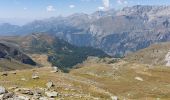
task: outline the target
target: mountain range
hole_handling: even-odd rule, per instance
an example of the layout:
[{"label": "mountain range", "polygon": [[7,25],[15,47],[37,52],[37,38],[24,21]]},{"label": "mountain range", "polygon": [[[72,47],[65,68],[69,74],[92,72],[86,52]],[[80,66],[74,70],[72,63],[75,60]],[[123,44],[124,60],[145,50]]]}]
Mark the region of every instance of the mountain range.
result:
[{"label": "mountain range", "polygon": [[0,25],[0,35],[26,35],[31,33],[40,32],[44,32],[49,34],[54,35],[74,45],[79,46],[89,46],[102,49],[104,51],[108,54],[114,56],[119,56],[117,57],[123,56],[129,53],[145,48],[154,43],[161,42],[165,42],[170,40],[170,33],[169,31],[170,27],[169,23],[170,17],[169,18],[170,12],[170,6],[147,6],[138,5],[131,7],[126,7],[120,10],[116,10],[112,9],[107,11],[98,11],[91,14],[87,14],[81,13],[74,14],[67,17],[57,17],[41,20],[37,20],[22,26],[11,25],[6,23]]}]

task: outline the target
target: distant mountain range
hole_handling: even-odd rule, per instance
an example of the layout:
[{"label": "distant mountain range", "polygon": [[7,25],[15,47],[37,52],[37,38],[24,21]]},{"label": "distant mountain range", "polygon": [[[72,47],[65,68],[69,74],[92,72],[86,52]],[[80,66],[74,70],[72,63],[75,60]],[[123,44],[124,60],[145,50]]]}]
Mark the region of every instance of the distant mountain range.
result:
[{"label": "distant mountain range", "polygon": [[106,11],[98,11],[90,15],[81,13],[79,14],[74,14],[70,16],[66,17],[59,17],[40,20],[35,21],[22,26],[19,26],[7,24],[0,24],[0,35],[26,35],[31,33],[42,32],[48,33],[56,36],[67,41],[72,44],[78,46],[89,46],[102,49],[102,50],[111,55],[118,56],[122,56],[128,53],[136,51],[144,48],[154,43],[170,41],[170,6],[144,6],[139,5],[131,7],[126,7],[121,10],[113,10],[113,9]]}]

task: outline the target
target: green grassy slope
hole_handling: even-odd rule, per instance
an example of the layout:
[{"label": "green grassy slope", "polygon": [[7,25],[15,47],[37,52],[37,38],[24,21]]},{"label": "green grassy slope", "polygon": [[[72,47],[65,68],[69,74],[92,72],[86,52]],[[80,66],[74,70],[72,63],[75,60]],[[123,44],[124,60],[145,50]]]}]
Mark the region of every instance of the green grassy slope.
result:
[{"label": "green grassy slope", "polygon": [[28,69],[32,68],[34,67],[29,65],[23,64],[14,60],[10,60],[12,61],[5,59],[1,59],[0,62],[0,71],[6,71],[15,70]]},{"label": "green grassy slope", "polygon": [[146,64],[155,65],[164,65],[166,64],[165,59],[166,54],[167,54],[170,49],[170,42],[164,42],[166,43],[161,43],[152,45],[147,48],[140,50],[134,53],[130,54],[125,57],[125,60],[132,62],[142,63]]}]

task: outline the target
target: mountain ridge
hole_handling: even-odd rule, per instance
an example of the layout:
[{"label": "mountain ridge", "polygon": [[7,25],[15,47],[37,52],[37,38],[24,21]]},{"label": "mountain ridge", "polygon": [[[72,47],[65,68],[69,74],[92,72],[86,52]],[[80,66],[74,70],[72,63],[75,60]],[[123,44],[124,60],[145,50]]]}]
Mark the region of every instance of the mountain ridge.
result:
[{"label": "mountain ridge", "polygon": [[48,59],[49,62],[54,66],[56,66],[64,71],[68,71],[74,67],[74,65],[81,63],[86,60],[88,56],[104,57],[111,57],[109,56],[101,50],[90,47],[79,47],[72,45],[65,41],[53,35],[51,35],[44,33],[35,33],[28,35],[24,36],[12,37],[3,37],[2,40],[5,41],[11,42],[16,44],[20,47],[22,51],[30,55],[38,54],[41,55],[47,55]]},{"label": "mountain ridge", "polygon": [[114,10],[112,9],[104,12],[100,11],[96,12],[92,14],[74,14],[70,16],[66,17],[61,17],[51,18],[43,20],[35,21],[20,27],[16,32],[10,32],[13,34],[23,34],[21,35],[33,33],[40,32],[48,33],[54,35],[74,45],[79,46],[88,46],[98,48],[113,56],[124,56],[130,52],[134,52],[141,49],[145,48],[154,43],[159,42],[165,42],[170,41],[170,27],[169,23],[170,17],[169,18],[170,13],[168,11],[170,10],[170,6],[152,6],[136,5],[138,6],[126,7],[121,10]]},{"label": "mountain ridge", "polygon": [[36,62],[33,61],[27,54],[23,53],[23,51],[19,49],[19,47],[15,44],[9,42],[1,41],[0,42],[0,71],[4,71],[13,70],[25,69],[32,68],[36,66]]}]

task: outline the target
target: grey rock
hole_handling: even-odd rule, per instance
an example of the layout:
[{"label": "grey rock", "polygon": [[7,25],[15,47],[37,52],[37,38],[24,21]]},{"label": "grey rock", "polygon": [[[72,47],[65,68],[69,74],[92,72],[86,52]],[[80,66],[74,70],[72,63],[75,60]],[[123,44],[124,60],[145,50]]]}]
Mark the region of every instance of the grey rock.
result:
[{"label": "grey rock", "polygon": [[111,100],[119,100],[117,96],[111,96]]},{"label": "grey rock", "polygon": [[7,92],[7,91],[4,87],[0,86],[0,94],[8,93]]},{"label": "grey rock", "polygon": [[34,91],[32,99],[38,100],[37,99],[39,100],[40,96],[41,97],[43,93],[43,91],[39,89],[37,89],[35,90]]},{"label": "grey rock", "polygon": [[15,95],[13,99],[16,100],[30,100],[32,99],[28,96],[20,95],[16,95],[16,97]]},{"label": "grey rock", "polygon": [[31,99],[32,100],[39,100],[39,99],[41,96],[34,95]]},{"label": "grey rock", "polygon": [[135,80],[142,81],[144,81],[143,78],[139,77],[135,77]]},{"label": "grey rock", "polygon": [[9,87],[8,90],[14,90],[18,88],[17,86],[12,86],[14,87]]},{"label": "grey rock", "polygon": [[48,97],[53,98],[57,97],[58,96],[58,92],[52,91],[46,91],[45,93]]},{"label": "grey rock", "polygon": [[48,97],[40,97],[39,100],[49,100]]},{"label": "grey rock", "polygon": [[59,71],[58,67],[54,66],[53,68],[52,66],[52,71],[50,72],[55,73]]},{"label": "grey rock", "polygon": [[51,80],[50,82],[46,83],[47,88],[49,89],[54,86],[55,86]]},{"label": "grey rock", "polygon": [[26,79],[25,78],[21,78],[22,81],[26,81]]},{"label": "grey rock", "polygon": [[14,94],[14,92],[8,92],[10,93],[5,93],[3,96],[3,100],[5,100],[9,98],[13,98]]},{"label": "grey rock", "polygon": [[27,88],[20,88],[19,92],[23,94],[29,95],[33,95],[33,91]]},{"label": "grey rock", "polygon": [[37,75],[32,75],[32,79],[39,79],[39,76]]},{"label": "grey rock", "polygon": [[0,94],[0,100],[3,100],[3,95],[5,94]]},{"label": "grey rock", "polygon": [[3,76],[8,76],[8,73],[6,72],[4,72],[0,75]]},{"label": "grey rock", "polygon": [[12,74],[16,74],[16,72],[14,71],[12,72],[10,73]]},{"label": "grey rock", "polygon": [[14,88],[14,92],[19,92],[20,90],[20,88],[16,88],[15,90]]}]

